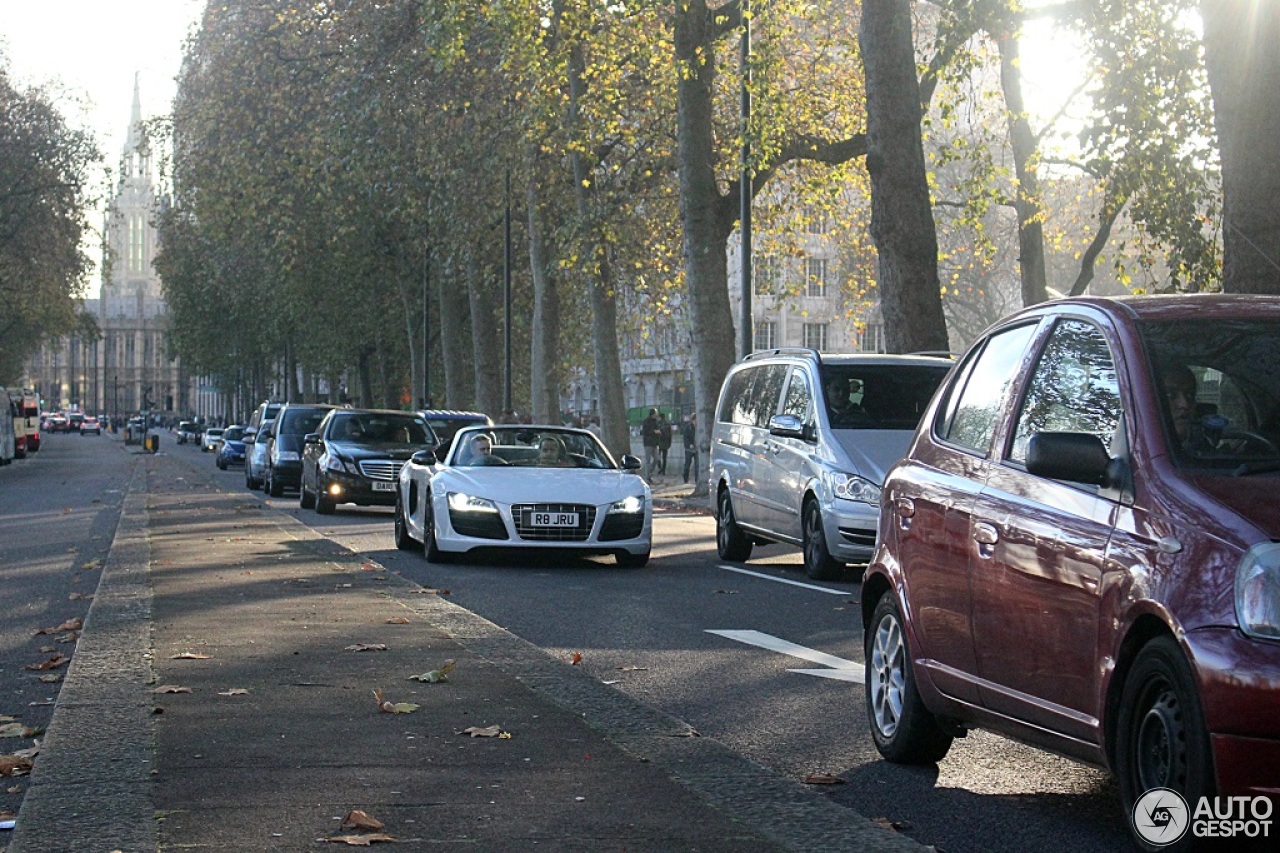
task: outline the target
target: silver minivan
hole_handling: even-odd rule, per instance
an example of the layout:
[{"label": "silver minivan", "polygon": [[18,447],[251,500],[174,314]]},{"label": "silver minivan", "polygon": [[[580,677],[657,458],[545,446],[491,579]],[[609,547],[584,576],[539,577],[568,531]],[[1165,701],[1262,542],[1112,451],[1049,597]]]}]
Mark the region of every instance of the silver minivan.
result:
[{"label": "silver minivan", "polygon": [[810,349],[774,349],[751,354],[731,369],[722,386],[711,437],[710,486],[717,513],[717,548],[721,560],[747,561],[755,544],[778,542],[802,547],[807,576],[828,580],[841,574],[847,564],[866,565],[875,545],[881,490],[887,470],[903,456],[921,416],[952,364],[949,358],[922,355],[822,354]]}]

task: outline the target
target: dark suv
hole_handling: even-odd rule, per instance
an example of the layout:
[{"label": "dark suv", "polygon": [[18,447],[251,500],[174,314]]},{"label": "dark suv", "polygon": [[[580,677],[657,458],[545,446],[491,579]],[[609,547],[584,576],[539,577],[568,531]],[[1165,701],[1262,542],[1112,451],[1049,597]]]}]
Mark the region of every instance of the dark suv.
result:
[{"label": "dark suv", "polygon": [[301,454],[304,436],[317,430],[318,425],[328,412],[336,407],[332,405],[287,403],[280,408],[267,436],[266,469],[264,479],[265,490],[271,497],[281,497],[286,489],[298,489],[301,481]]},{"label": "dark suv", "polygon": [[[977,725],[1113,771],[1137,846],[1173,850],[1196,841],[1186,819],[1229,798],[1276,797],[1280,789],[1280,507],[1280,297],[1208,295],[1056,300],[1020,312],[989,330],[970,349],[926,412],[909,450],[884,483],[877,550],[861,589],[866,665],[866,704],[875,746],[892,762],[930,763],[942,760],[954,737]],[[1176,825],[1151,819],[1160,808],[1180,816]]]}]

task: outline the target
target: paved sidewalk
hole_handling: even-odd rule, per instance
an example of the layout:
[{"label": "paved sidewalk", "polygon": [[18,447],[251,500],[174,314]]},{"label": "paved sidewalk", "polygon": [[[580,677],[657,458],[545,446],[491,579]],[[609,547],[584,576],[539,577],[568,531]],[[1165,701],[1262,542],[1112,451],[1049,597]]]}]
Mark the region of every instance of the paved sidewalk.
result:
[{"label": "paved sidewalk", "polygon": [[[634,700],[452,603],[342,548],[246,492],[225,492],[165,452],[147,458],[129,489],[115,541],[5,853],[41,851],[305,850],[338,836],[384,833],[410,849],[458,845],[475,850],[643,851],[912,850],[919,846],[704,738],[691,737],[689,726]],[[342,818],[357,809],[383,823],[380,831],[341,827]],[[451,660],[457,665],[442,684],[410,680]],[[408,714],[380,710],[375,691],[387,702],[418,705]],[[495,726],[511,737],[472,737],[463,732]]]}]

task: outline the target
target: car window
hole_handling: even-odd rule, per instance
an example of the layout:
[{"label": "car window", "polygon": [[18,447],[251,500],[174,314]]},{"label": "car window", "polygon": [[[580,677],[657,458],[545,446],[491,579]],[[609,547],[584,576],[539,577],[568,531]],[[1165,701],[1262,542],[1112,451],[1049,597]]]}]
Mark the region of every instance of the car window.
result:
[{"label": "car window", "polygon": [[327,410],[304,409],[290,409],[286,408],[283,413],[273,434],[291,434],[302,435],[316,431],[317,426],[327,413]]},{"label": "car window", "polygon": [[1030,437],[1039,432],[1077,432],[1095,435],[1111,448],[1120,422],[1121,403],[1114,361],[1102,332],[1092,324],[1077,320],[1063,320],[1056,324],[1038,360],[1022,404],[1009,457],[1013,461],[1025,463]]},{"label": "car window", "polygon": [[1016,376],[1028,345],[1037,327],[1032,323],[997,332],[963,365],[955,381],[948,390],[948,398],[940,409],[935,431],[941,439],[984,454],[988,451],[1000,419],[1001,407]]},{"label": "car window", "polygon": [[797,367],[792,369],[791,375],[782,409],[782,413],[796,416],[802,421],[808,422],[811,398],[808,376],[802,368]]}]

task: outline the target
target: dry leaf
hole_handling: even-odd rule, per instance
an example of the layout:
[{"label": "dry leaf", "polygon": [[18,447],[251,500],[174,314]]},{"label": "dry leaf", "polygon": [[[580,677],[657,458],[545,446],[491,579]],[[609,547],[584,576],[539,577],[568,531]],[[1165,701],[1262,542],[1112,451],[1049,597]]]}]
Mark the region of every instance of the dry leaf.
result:
[{"label": "dry leaf", "polygon": [[72,592],[69,596],[69,600],[93,600],[94,596],[81,593],[77,592]]},{"label": "dry leaf", "polygon": [[28,757],[16,755],[0,755],[0,776],[19,776],[28,774],[34,764]]},{"label": "dry leaf", "polygon": [[619,671],[627,672],[632,671],[647,671],[648,668],[634,665],[624,665],[626,666],[617,667]]},{"label": "dry leaf", "polygon": [[101,560],[95,559],[90,561],[81,567],[81,571],[87,571],[99,569],[101,566]]},{"label": "dry leaf", "polygon": [[421,588],[414,594],[425,594],[446,595],[450,595],[451,591],[449,589]]},{"label": "dry leaf", "polygon": [[480,727],[472,726],[458,733],[468,735],[473,738],[487,738],[512,739],[511,733],[504,731],[498,724],[486,727]]},{"label": "dry leaf", "polygon": [[47,634],[51,635],[66,631],[79,630],[83,627],[83,623],[81,619],[77,618],[73,618],[56,627],[48,627],[39,629],[34,633],[37,635]]},{"label": "dry leaf", "polygon": [[837,776],[831,774],[819,773],[813,773],[806,776],[803,780],[805,784],[820,785],[837,785],[844,784],[844,780]]},{"label": "dry leaf", "polygon": [[380,711],[387,713],[399,714],[412,713],[421,707],[417,704],[404,702],[400,703],[394,703],[385,699],[382,689],[375,689],[373,692]]},{"label": "dry leaf", "polygon": [[5,789],[5,793],[10,794],[17,794],[22,793],[23,789],[21,785],[16,785]]},{"label": "dry leaf", "polygon": [[439,668],[419,675],[411,676],[409,680],[415,680],[427,683],[436,683],[448,681],[448,675],[453,671],[456,666],[456,661],[452,660],[448,660]]},{"label": "dry leaf", "polygon": [[738,594],[738,590],[718,589],[717,588],[716,593],[719,594]]},{"label": "dry leaf", "polygon": [[384,824],[380,821],[374,818],[362,810],[352,810],[343,818],[340,827],[370,830],[379,830],[384,828]]},{"label": "dry leaf", "polygon": [[25,669],[36,671],[49,670],[60,667],[69,662],[70,658],[57,654],[45,661],[35,664],[29,664],[25,665]]},{"label": "dry leaf", "polygon": [[172,655],[170,659],[211,659],[211,656],[206,654],[190,652],[184,652],[178,654]]},{"label": "dry leaf", "polygon": [[39,677],[39,681],[46,683],[56,683],[62,680],[62,674],[50,673]]},{"label": "dry leaf", "polygon": [[51,645],[45,645],[47,646],[42,646],[38,649],[41,653],[50,654],[56,651],[56,647]]},{"label": "dry leaf", "polygon": [[582,654],[576,651],[572,653],[570,660],[572,665],[578,665],[582,660]]},{"label": "dry leaf", "polygon": [[248,689],[240,688],[233,688],[226,691],[221,691],[216,695],[225,696],[249,695],[250,691]]},{"label": "dry leaf", "polygon": [[368,846],[376,842],[393,842],[398,841],[394,836],[384,833],[372,833],[374,834],[334,836],[323,839],[324,841],[334,843],[344,843],[350,846]]},{"label": "dry leaf", "polygon": [[406,617],[402,616],[397,616],[386,619],[386,624],[410,624],[410,620]]},{"label": "dry leaf", "polygon": [[153,693],[162,694],[193,693],[192,689],[187,687],[175,685],[162,685],[153,689]]},{"label": "dry leaf", "polygon": [[384,568],[377,563],[371,560],[367,560],[361,565],[361,569],[365,571],[370,571],[379,570]]},{"label": "dry leaf", "polygon": [[56,642],[64,644],[69,643],[76,642],[79,636],[78,632],[74,631],[57,638]]},{"label": "dry leaf", "polygon": [[884,829],[888,829],[896,831],[905,831],[911,828],[910,824],[904,821],[894,821],[884,817],[870,819],[872,824]]},{"label": "dry leaf", "polygon": [[388,645],[377,643],[359,643],[347,646],[346,645],[345,650],[360,652],[371,651],[388,651]]},{"label": "dry leaf", "polygon": [[9,738],[13,737],[20,738],[25,738],[30,736],[26,733],[28,730],[26,726],[19,722],[6,722],[0,725],[0,738]]}]

